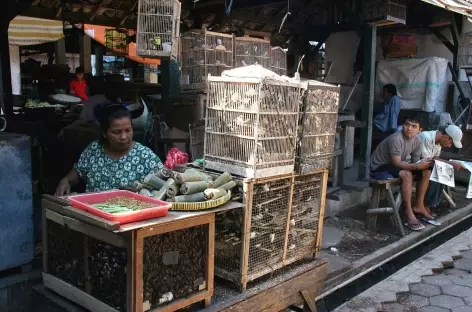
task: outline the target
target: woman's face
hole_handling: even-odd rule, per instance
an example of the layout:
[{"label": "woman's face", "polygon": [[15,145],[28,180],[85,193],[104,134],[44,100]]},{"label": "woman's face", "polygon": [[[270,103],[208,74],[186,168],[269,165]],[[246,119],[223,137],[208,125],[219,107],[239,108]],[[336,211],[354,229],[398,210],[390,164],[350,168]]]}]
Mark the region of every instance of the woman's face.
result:
[{"label": "woman's face", "polygon": [[382,94],[383,100],[387,101],[388,100],[392,97],[392,96],[391,92],[390,94],[388,90],[384,88],[383,91],[383,96]]},{"label": "woman's face", "polygon": [[109,145],[112,149],[121,151],[128,150],[132,143],[133,133],[132,124],[129,118],[123,117],[125,118],[115,119],[111,121],[110,126],[108,130],[104,135]]}]

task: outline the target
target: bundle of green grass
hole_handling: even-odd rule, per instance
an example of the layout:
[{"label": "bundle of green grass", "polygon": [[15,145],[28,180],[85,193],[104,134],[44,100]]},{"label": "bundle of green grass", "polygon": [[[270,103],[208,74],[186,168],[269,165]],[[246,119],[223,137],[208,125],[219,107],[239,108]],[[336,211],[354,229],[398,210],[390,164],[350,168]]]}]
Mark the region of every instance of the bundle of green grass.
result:
[{"label": "bundle of green grass", "polygon": [[226,172],[216,176],[211,175],[194,168],[184,170],[186,172],[178,172],[166,169],[162,169],[154,174],[150,174],[144,178],[143,183],[137,181],[132,185],[140,194],[169,202],[202,202],[210,200],[215,200],[226,195],[229,190],[233,189],[236,185],[231,174]]}]

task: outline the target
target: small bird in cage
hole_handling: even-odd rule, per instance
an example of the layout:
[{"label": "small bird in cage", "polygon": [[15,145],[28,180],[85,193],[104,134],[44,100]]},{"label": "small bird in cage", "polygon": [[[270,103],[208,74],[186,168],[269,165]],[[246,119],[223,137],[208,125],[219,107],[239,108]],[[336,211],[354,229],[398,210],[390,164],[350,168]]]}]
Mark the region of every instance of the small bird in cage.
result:
[{"label": "small bird in cage", "polygon": [[226,51],[226,48],[223,46],[222,41],[221,39],[217,39],[216,44],[215,50]]}]

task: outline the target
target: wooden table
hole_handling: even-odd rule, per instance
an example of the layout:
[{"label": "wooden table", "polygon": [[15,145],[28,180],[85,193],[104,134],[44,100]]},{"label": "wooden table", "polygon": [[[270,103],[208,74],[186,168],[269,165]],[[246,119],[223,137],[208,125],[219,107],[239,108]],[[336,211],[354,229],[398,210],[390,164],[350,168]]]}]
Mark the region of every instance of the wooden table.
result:
[{"label": "wooden table", "polygon": [[[171,212],[165,217],[121,225],[70,207],[68,201],[57,197],[45,196],[43,200],[43,278],[45,287],[91,311],[103,312],[108,311],[118,311],[139,312],[154,308],[162,295],[164,280],[174,280],[165,292],[172,291],[174,299],[169,302],[159,305],[156,311],[174,311],[204,300],[206,306],[210,305],[214,289],[213,277],[215,213],[242,207],[240,203],[230,202],[216,209],[199,212]],[[196,262],[197,266],[190,261],[196,257],[190,250],[192,246],[197,250],[203,250]],[[185,286],[187,293],[183,296],[174,285],[180,283]],[[159,272],[165,271],[164,276],[152,276],[152,268]],[[189,279],[194,278],[192,269],[196,270],[197,279]],[[111,289],[109,294],[102,292],[103,289]]]}]

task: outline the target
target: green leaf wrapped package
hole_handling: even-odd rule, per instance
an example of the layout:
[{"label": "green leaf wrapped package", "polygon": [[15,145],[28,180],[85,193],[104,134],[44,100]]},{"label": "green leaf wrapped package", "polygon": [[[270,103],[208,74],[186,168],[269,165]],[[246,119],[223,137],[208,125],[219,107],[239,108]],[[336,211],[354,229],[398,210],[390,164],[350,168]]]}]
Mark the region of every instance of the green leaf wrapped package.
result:
[{"label": "green leaf wrapped package", "polygon": [[227,193],[227,191],[223,189],[215,188],[217,189],[208,189],[204,191],[205,199],[208,200],[214,200],[222,197],[226,195]]},{"label": "green leaf wrapped package", "polygon": [[219,176],[214,182],[215,187],[217,188],[227,183],[232,180],[232,176],[230,173],[226,172],[225,172]]},{"label": "green leaf wrapped package", "polygon": [[226,183],[219,187],[217,188],[223,189],[227,191],[232,189],[232,188],[236,187],[236,182],[232,181],[230,181]]},{"label": "green leaf wrapped package", "polygon": [[198,193],[212,187],[212,184],[209,183],[205,181],[196,181],[194,182],[188,182],[184,183],[181,185],[180,192],[185,195]]},{"label": "green leaf wrapped package", "polygon": [[174,201],[177,202],[201,202],[205,201],[205,196],[203,192],[202,192],[194,194],[186,195],[175,196]]}]

